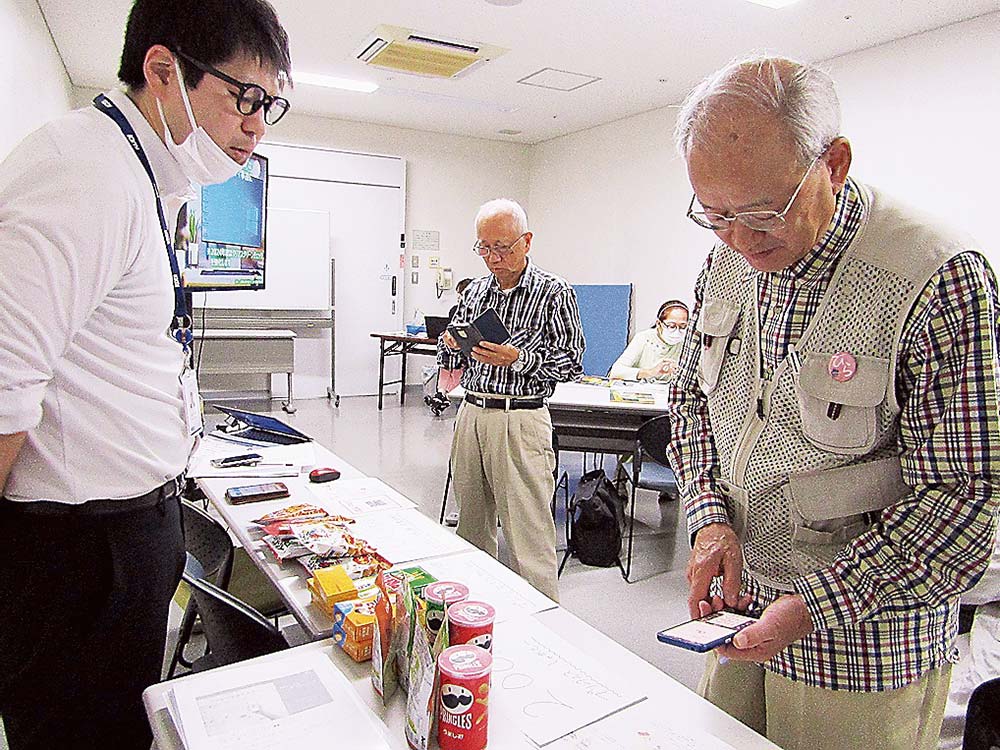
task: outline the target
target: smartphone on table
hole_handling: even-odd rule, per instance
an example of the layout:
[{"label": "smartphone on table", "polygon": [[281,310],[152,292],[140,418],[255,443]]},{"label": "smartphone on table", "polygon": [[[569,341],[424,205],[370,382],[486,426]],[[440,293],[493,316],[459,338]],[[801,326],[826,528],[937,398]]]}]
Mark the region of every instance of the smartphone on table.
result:
[{"label": "smartphone on table", "polygon": [[741,613],[729,610],[721,610],[700,618],[679,624],[661,631],[657,633],[657,639],[662,642],[699,653],[703,653],[730,642],[739,631],[757,621],[757,617],[751,614]]},{"label": "smartphone on table", "polygon": [[287,486],[281,482],[272,482],[274,483],[260,484],[229,488],[225,493],[227,501],[231,504],[235,505],[261,501],[288,497],[290,493]]}]

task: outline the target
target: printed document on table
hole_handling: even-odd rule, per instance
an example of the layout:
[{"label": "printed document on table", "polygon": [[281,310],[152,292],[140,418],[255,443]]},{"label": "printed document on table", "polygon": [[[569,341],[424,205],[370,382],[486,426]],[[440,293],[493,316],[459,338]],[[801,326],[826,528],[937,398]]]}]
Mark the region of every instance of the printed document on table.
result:
[{"label": "printed document on table", "polygon": [[375,546],[378,553],[394,564],[399,564],[431,557],[470,550],[469,544],[416,509],[369,513],[356,517],[356,522],[351,527],[351,533]]},{"label": "printed document on table", "polygon": [[332,738],[349,734],[352,750],[386,750],[390,747],[381,727],[368,707],[363,704],[345,676],[332,665],[325,651],[313,650],[270,659],[265,662],[209,671],[177,682],[167,706],[187,750],[309,750],[329,747]]},{"label": "printed document on table", "polygon": [[342,479],[320,484],[309,484],[308,489],[322,507],[332,514],[354,517],[373,512],[415,508],[414,503],[385,483],[373,477],[364,477],[355,479]]},{"label": "printed document on table", "polygon": [[554,608],[558,605],[508,568],[492,558],[476,550],[423,561],[419,564],[429,573],[439,580],[460,581],[469,587],[469,599],[488,602],[496,609],[495,622],[499,623],[514,618]]},{"label": "printed document on table", "polygon": [[644,700],[646,695],[631,685],[625,677],[604,666],[532,617],[524,617],[495,625],[490,696],[490,723],[519,726],[524,734],[538,746],[547,745],[622,709]]},{"label": "printed document on table", "polygon": [[[308,443],[303,444],[260,447],[238,446],[229,441],[209,436],[201,441],[197,450],[189,462],[188,477],[193,479],[208,478],[272,477],[297,476],[305,469],[315,465],[315,450],[313,445]],[[256,452],[262,458],[257,466],[243,466],[228,468],[218,468],[211,465],[211,460]]]}]

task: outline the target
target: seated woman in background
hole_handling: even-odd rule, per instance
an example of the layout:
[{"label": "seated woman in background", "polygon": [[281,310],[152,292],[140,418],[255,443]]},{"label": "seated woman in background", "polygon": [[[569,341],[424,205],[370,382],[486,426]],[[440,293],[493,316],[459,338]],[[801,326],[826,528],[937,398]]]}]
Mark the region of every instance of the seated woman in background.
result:
[{"label": "seated woman in background", "polygon": [[652,328],[641,331],[635,336],[610,370],[609,376],[614,379],[635,380],[669,380],[674,375],[681,352],[681,347],[686,331],[688,319],[688,309],[686,304],[679,300],[668,300],[660,306],[656,323]]}]

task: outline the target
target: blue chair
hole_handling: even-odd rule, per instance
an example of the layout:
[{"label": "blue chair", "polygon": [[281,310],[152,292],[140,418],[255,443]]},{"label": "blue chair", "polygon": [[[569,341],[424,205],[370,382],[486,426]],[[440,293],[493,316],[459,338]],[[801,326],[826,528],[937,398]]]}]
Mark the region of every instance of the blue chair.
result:
[{"label": "blue chair", "polygon": [[665,415],[648,420],[638,429],[633,454],[625,465],[630,464],[631,471],[622,472],[622,476],[631,486],[629,509],[629,525],[626,563],[623,572],[623,576],[627,582],[631,583],[630,577],[633,551],[636,495],[638,489],[645,489],[658,492],[661,496],[678,497],[679,492],[676,478],[670,467],[666,452],[666,447],[669,441],[669,418]]}]

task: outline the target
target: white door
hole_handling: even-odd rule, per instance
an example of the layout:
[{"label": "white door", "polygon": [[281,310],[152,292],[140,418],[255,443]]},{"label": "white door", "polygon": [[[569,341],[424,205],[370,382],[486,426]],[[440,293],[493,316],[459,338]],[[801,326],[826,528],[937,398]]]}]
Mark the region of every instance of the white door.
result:
[{"label": "white door", "polygon": [[333,297],[334,333],[335,391],[340,396],[369,395],[377,392],[378,374],[378,341],[370,337],[371,332],[399,331],[402,327],[403,297],[404,286],[400,264],[400,238],[403,231],[403,191],[398,187],[346,183],[293,177],[272,176],[269,187],[268,207],[328,212],[330,219],[330,245],[333,263],[334,292]]}]

